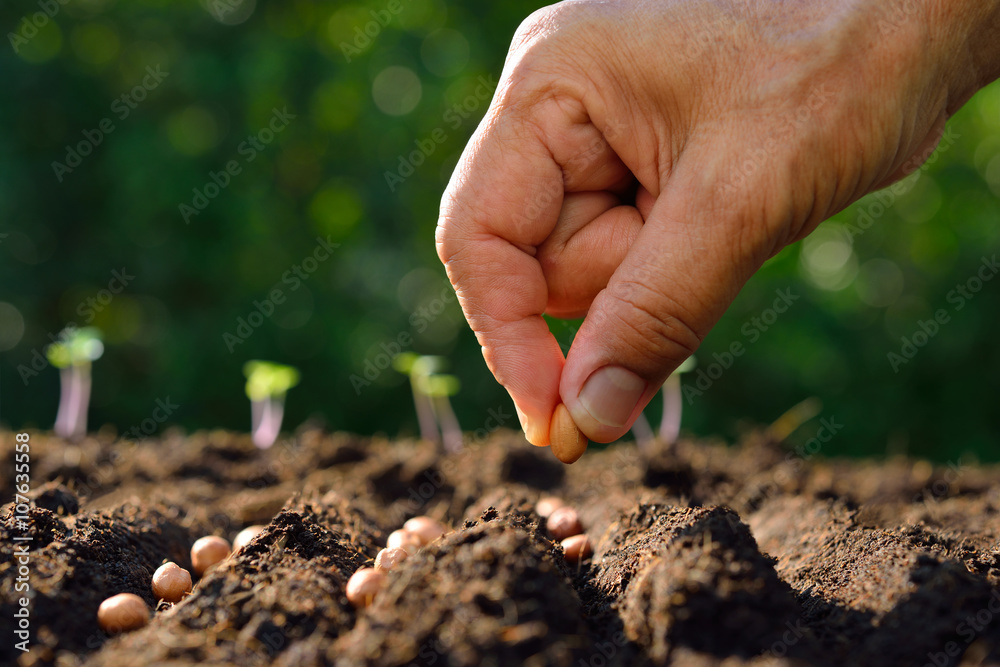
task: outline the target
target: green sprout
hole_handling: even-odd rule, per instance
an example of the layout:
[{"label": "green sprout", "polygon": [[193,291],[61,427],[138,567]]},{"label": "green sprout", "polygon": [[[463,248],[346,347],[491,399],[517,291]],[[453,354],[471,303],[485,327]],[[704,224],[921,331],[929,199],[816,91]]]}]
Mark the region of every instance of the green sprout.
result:
[{"label": "green sprout", "polygon": [[463,434],[459,423],[448,398],[457,394],[460,388],[460,381],[455,376],[440,374],[432,374],[422,378],[422,388],[424,392],[431,400],[439,426],[445,451],[449,453],[459,453],[463,447]]},{"label": "green sprout", "polygon": [[442,357],[405,352],[396,356],[393,361],[394,369],[409,377],[417,415],[421,438],[444,447],[446,451],[453,452],[460,451],[463,445],[462,431],[448,399],[459,391],[460,384],[457,378],[439,373],[446,367],[446,360]]},{"label": "green sprout", "polygon": [[87,415],[91,390],[91,363],[102,356],[104,349],[99,329],[91,327],[82,328],[68,327],[59,334],[59,340],[46,348],[46,355],[51,364],[60,370],[60,400],[54,430],[58,436],[66,438],[79,438],[87,433]]},{"label": "green sprout", "polygon": [[776,443],[781,443],[792,433],[805,423],[822,413],[822,401],[817,397],[810,397],[797,404],[784,413],[767,428],[765,432],[766,437]]},{"label": "green sprout", "polygon": [[259,360],[252,360],[245,363],[242,371],[247,378],[246,393],[251,402],[252,424],[252,440],[260,448],[265,449],[271,447],[279,435],[283,419],[285,394],[300,382],[300,372],[295,367]]}]

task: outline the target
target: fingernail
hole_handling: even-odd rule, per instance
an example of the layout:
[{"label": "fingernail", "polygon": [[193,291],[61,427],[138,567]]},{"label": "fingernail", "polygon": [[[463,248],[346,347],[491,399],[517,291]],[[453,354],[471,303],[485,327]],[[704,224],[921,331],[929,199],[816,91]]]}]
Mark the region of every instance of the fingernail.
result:
[{"label": "fingernail", "polygon": [[623,368],[615,366],[606,366],[594,372],[586,382],[579,395],[580,404],[595,420],[606,426],[617,428],[625,425],[646,389],[647,384],[642,378]]}]

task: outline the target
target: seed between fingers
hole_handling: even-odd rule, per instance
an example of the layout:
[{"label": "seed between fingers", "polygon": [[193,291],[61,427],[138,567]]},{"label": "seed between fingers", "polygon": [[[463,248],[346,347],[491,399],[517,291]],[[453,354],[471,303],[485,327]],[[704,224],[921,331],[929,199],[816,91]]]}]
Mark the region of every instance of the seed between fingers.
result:
[{"label": "seed between fingers", "polygon": [[561,461],[568,464],[576,461],[582,456],[588,446],[588,440],[577,427],[565,405],[561,403],[555,408],[550,427],[550,445],[555,456]]}]

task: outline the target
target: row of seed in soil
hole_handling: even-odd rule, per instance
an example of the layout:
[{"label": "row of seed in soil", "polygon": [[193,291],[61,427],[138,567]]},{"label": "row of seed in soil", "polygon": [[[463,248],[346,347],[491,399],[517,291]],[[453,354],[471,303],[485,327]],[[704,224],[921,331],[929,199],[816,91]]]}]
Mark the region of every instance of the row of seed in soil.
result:
[{"label": "row of seed in soil", "polygon": [[[386,547],[379,551],[372,567],[363,567],[355,571],[346,584],[344,593],[348,601],[356,608],[368,607],[374,601],[386,583],[386,574],[419,550],[452,531],[443,523],[429,516],[419,516],[407,520],[402,527],[389,534]],[[534,509],[545,520],[549,535],[559,541],[567,562],[579,564],[593,554],[592,544],[585,534],[576,509],[564,505],[561,499],[549,496],[538,501]],[[132,593],[123,592],[113,595],[102,602],[98,610],[97,618],[101,629],[112,635],[136,630],[147,625],[151,617],[149,607],[141,597]],[[262,525],[252,525],[239,532],[231,544],[222,537],[211,535],[198,538],[191,548],[190,557],[194,573],[201,577],[239,551],[267,527]],[[153,574],[149,588],[159,601],[158,610],[169,610],[172,604],[180,602],[193,592],[192,574],[172,561],[165,561]]]}]

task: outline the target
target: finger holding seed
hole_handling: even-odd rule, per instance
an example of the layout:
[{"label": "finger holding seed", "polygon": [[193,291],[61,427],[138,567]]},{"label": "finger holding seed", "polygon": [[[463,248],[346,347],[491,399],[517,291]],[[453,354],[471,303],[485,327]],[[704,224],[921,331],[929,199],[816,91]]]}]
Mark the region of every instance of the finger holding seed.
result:
[{"label": "finger holding seed", "polygon": [[192,579],[190,573],[173,562],[167,562],[160,566],[154,573],[151,585],[153,593],[160,599],[170,602],[178,602],[192,590]]},{"label": "finger holding seed", "polygon": [[583,533],[583,528],[576,510],[570,507],[560,507],[553,512],[548,518],[546,524],[547,529],[554,538],[560,541],[569,537]]},{"label": "finger holding seed", "polygon": [[397,566],[409,556],[406,550],[399,548],[384,548],[378,553],[375,560],[375,569],[379,571],[389,571],[393,569]]},{"label": "finger holding seed", "polygon": [[149,620],[149,609],[142,597],[129,593],[120,593],[103,601],[99,607],[97,615],[99,624],[102,629],[109,633],[128,632],[145,626]]},{"label": "finger holding seed", "polygon": [[205,536],[197,540],[191,548],[191,560],[195,573],[201,576],[210,568],[225,559],[230,553],[231,549],[228,541],[218,536]]},{"label": "finger holding seed", "polygon": [[403,549],[410,555],[414,555],[422,546],[420,538],[416,535],[406,530],[401,529],[392,532],[387,539],[387,548],[394,549]]},{"label": "finger holding seed", "polygon": [[588,440],[576,425],[568,409],[564,404],[560,403],[555,410],[550,425],[550,445],[553,453],[562,463],[570,464],[578,460],[584,453],[588,444]]},{"label": "finger holding seed", "polygon": [[370,605],[385,583],[385,576],[382,572],[372,568],[361,568],[352,575],[345,588],[345,594],[349,602],[356,608],[361,608]]},{"label": "finger holding seed", "polygon": [[561,545],[563,549],[566,560],[572,563],[578,563],[591,556],[593,552],[593,548],[587,536],[583,534],[578,534],[562,540]]},{"label": "finger holding seed", "polygon": [[420,546],[425,546],[443,535],[447,532],[447,527],[440,522],[430,517],[424,516],[419,516],[407,520],[404,524],[403,529],[417,536],[420,541]]}]

